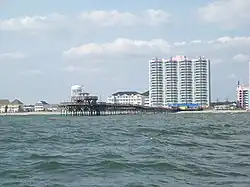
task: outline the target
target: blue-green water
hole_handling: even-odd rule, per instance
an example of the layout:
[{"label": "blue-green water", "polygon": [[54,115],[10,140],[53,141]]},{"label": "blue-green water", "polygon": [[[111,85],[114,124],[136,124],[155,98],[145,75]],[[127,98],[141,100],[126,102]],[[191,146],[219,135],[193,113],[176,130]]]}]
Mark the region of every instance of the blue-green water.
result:
[{"label": "blue-green water", "polygon": [[143,186],[147,187],[168,186],[172,187],[187,186],[207,187],[212,186],[221,186],[250,187],[250,114],[184,114],[121,116],[91,117],[29,116],[17,117],[0,117],[0,187],[22,187],[26,186],[39,187],[73,187],[88,186],[117,187],[124,186],[128,187]]}]

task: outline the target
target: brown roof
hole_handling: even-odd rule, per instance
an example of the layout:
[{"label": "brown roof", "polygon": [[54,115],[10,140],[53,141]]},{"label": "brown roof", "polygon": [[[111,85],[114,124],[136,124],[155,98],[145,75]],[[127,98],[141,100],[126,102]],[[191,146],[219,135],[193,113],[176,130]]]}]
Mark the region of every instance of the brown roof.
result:
[{"label": "brown roof", "polygon": [[0,99],[0,106],[4,106],[9,104],[11,102],[7,99]]}]

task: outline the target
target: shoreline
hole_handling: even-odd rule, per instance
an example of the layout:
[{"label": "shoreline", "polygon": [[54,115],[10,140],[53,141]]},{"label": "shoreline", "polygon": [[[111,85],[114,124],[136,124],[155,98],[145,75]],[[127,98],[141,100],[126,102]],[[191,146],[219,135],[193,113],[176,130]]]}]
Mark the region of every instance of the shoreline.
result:
[{"label": "shoreline", "polygon": [[190,113],[202,113],[200,114],[207,113],[245,113],[250,111],[247,110],[204,110],[200,111],[184,111],[176,112],[181,114]]},{"label": "shoreline", "polygon": [[[250,111],[246,110],[204,110],[202,111],[180,111],[175,113],[178,114],[198,114],[211,113],[215,114],[222,113],[246,113]],[[58,112],[27,112],[11,113],[0,113],[0,116],[40,116],[57,115],[61,115],[61,112],[57,111]]]}]

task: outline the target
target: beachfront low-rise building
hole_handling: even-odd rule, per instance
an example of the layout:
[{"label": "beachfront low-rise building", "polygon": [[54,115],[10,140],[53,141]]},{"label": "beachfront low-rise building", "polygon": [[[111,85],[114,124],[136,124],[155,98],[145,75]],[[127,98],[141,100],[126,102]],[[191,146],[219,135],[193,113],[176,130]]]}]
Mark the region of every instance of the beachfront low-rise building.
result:
[{"label": "beachfront low-rise building", "polygon": [[35,106],[33,105],[24,105],[23,109],[24,107],[24,112],[34,112],[35,110]]},{"label": "beachfront low-rise building", "polygon": [[150,106],[149,97],[149,91],[145,91],[147,92],[142,93],[143,100],[144,100],[143,104],[145,107],[149,107]]},{"label": "beachfront low-rise building", "polygon": [[0,113],[7,113],[8,109],[8,106],[10,102],[8,99],[1,99],[0,102]]},{"label": "beachfront low-rise building", "polygon": [[34,107],[34,111],[37,112],[48,111],[49,105],[46,101],[40,101],[36,103]]},{"label": "beachfront low-rise building", "polygon": [[216,110],[235,110],[237,108],[237,104],[235,103],[231,103],[233,104],[225,104],[217,105],[213,106],[213,109]]},{"label": "beachfront low-rise building", "polygon": [[51,112],[55,112],[60,111],[59,106],[58,104],[49,104],[48,109],[47,107],[47,111]]},{"label": "beachfront low-rise building", "polygon": [[7,108],[7,112],[10,113],[23,112],[24,110],[24,105],[20,100],[16,99],[14,100],[8,104]]},{"label": "beachfront low-rise building", "polygon": [[145,100],[149,97],[145,95],[146,92],[144,93],[143,94],[135,91],[119,91],[121,92],[117,92],[109,96],[108,95],[107,103],[118,104],[124,104],[137,105],[144,106],[145,104]]}]

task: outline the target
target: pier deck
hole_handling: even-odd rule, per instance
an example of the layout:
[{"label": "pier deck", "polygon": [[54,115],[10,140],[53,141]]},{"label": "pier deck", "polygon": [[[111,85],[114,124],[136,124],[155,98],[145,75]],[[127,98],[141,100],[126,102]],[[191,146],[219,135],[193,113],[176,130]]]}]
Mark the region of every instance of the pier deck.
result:
[{"label": "pier deck", "polygon": [[177,110],[175,109],[168,109],[161,107],[146,107],[138,105],[131,105],[117,104],[113,104],[102,102],[94,102],[78,101],[76,102],[64,102],[59,105],[61,109],[61,115],[69,116],[94,116],[115,115],[123,115],[132,114],[153,113],[160,113],[173,112],[177,112]]}]

